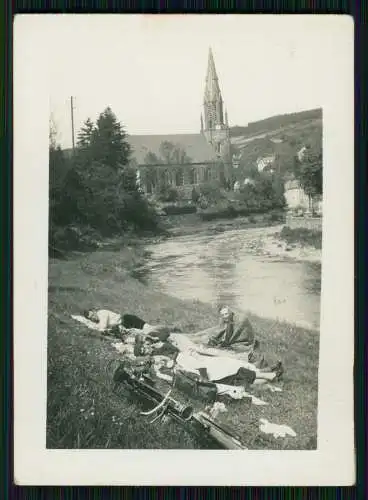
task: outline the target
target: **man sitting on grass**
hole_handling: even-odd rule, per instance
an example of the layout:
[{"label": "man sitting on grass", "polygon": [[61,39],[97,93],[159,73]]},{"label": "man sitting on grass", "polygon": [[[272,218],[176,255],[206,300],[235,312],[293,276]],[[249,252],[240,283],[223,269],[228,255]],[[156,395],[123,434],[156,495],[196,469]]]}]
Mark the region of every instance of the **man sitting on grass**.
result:
[{"label": "man sitting on grass", "polygon": [[234,317],[234,313],[226,306],[221,306],[219,311],[220,313],[220,324],[218,333],[212,336],[209,340],[209,346],[234,347],[235,344],[239,348],[243,347],[247,349],[255,349],[259,347],[259,342],[255,338],[255,334],[252,325],[246,316],[235,330]]}]

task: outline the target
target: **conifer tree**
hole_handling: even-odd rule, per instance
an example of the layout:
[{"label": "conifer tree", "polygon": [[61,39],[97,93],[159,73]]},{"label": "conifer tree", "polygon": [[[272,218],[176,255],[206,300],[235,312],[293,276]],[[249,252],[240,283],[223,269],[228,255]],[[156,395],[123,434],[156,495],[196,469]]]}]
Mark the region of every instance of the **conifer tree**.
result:
[{"label": "conifer tree", "polygon": [[94,135],[95,128],[94,124],[90,118],[88,118],[84,123],[80,130],[78,134],[77,141],[77,146],[82,149],[85,149],[91,146],[93,139],[93,133]]},{"label": "conifer tree", "polygon": [[126,134],[121,124],[117,119],[111,108],[107,107],[98,117],[93,135],[92,144],[92,149],[93,159],[115,169],[128,164],[131,151],[130,145],[126,139]]}]

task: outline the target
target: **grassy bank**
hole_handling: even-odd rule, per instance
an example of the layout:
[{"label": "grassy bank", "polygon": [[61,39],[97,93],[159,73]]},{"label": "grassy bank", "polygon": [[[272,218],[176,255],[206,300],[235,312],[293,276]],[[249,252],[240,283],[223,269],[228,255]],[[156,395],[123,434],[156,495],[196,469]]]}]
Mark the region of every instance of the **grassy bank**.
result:
[{"label": "grassy bank", "polygon": [[180,215],[163,217],[162,225],[164,226],[170,236],[185,236],[191,234],[215,234],[224,232],[230,230],[278,226],[281,224],[279,220],[271,220],[270,215],[259,214],[247,217],[243,216],[227,220],[211,220],[205,221],[200,218],[198,214],[189,214],[185,215]]},{"label": "grassy bank", "polygon": [[[159,322],[176,323],[184,332],[193,332],[215,324],[217,320],[213,309],[208,305],[193,301],[181,301],[150,289],[132,277],[132,272],[145,256],[140,247],[126,247],[121,251],[101,250],[96,252],[71,256],[68,260],[51,259],[49,266],[48,378],[47,421],[47,448],[197,448],[202,445],[178,425],[156,422],[149,426],[144,418],[139,416],[137,404],[112,393],[110,361],[120,358],[118,352],[113,349],[109,340],[103,340],[85,327],[71,319],[70,315],[91,307],[133,312],[147,319],[151,323]],[[253,389],[252,393],[270,403],[265,407],[249,406],[244,402],[228,402],[224,420],[240,434],[246,446],[257,449],[313,449],[316,445],[318,333],[254,316],[252,320],[265,353],[272,360],[283,359],[286,369],[284,380],[279,384],[284,392],[274,393]],[[274,438],[259,432],[259,420],[262,416],[275,423],[290,425],[297,434],[296,438]]]},{"label": "grassy bank", "polygon": [[299,244],[303,246],[311,246],[317,249],[322,249],[322,231],[308,229],[306,228],[291,228],[285,225],[279,235],[281,239],[285,241],[288,244]]}]

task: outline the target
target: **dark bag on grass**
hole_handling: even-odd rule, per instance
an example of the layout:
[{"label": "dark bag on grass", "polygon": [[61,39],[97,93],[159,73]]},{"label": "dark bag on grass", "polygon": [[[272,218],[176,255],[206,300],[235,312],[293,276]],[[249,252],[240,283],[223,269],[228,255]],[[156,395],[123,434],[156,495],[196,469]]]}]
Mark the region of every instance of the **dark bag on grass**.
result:
[{"label": "dark bag on grass", "polygon": [[201,381],[197,375],[179,370],[176,374],[174,387],[185,393],[194,399],[198,399],[205,402],[211,403],[216,400],[217,392],[217,388],[215,384],[211,382],[207,382]]}]

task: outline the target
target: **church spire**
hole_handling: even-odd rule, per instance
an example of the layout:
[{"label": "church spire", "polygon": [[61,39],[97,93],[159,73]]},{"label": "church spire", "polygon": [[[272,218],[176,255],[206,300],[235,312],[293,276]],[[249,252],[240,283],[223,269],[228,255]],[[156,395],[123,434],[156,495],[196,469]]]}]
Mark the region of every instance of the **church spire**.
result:
[{"label": "church spire", "polygon": [[213,56],[212,50],[210,47],[209,50],[208,62],[206,80],[204,100],[207,101],[215,101],[222,97],[221,96],[216,69]]},{"label": "church spire", "polygon": [[204,107],[205,129],[210,130],[224,126],[223,103],[213,56],[212,49],[209,48],[207,71],[204,96]]}]

